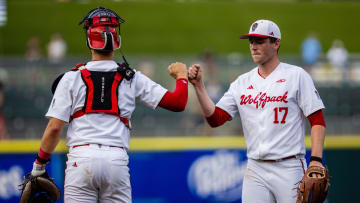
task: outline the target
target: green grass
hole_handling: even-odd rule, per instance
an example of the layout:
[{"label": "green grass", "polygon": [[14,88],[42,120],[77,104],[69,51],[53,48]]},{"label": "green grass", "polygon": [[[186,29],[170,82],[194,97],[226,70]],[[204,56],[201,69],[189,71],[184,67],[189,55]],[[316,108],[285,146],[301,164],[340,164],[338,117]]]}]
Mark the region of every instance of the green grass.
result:
[{"label": "green grass", "polygon": [[27,40],[34,35],[39,36],[41,40],[41,47],[44,53],[51,34],[55,32],[61,32],[68,43],[70,54],[84,54],[88,53],[84,38],[83,27],[76,25],[90,9],[101,5],[115,10],[126,22],[121,27],[123,46],[124,53],[139,54],[146,53],[157,54],[198,53],[208,47],[219,53],[241,52],[248,53],[248,43],[244,40],[239,40],[237,36],[248,32],[250,24],[257,19],[265,18],[275,21],[281,29],[282,37],[281,53],[299,53],[301,42],[310,30],[317,33],[326,51],[334,39],[342,39],[350,52],[360,52],[360,47],[357,39],[360,28],[358,21],[360,17],[360,3],[349,2],[345,3],[276,2],[260,1],[251,2],[247,1],[185,1],[181,2],[172,0],[164,1],[88,1],[71,1],[67,3],[59,3],[54,0],[12,0],[7,2],[8,10],[8,21],[5,27],[0,28],[0,55],[21,55],[25,52]]}]

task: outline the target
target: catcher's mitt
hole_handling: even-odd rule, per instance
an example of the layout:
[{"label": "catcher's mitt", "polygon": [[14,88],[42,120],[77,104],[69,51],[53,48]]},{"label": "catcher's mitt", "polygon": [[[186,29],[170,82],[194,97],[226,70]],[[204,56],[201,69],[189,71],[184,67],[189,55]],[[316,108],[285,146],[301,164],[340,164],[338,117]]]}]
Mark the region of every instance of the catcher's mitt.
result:
[{"label": "catcher's mitt", "polygon": [[25,176],[23,183],[19,186],[21,186],[22,193],[21,194],[20,203],[52,203],[58,201],[60,198],[60,192],[58,188],[54,182],[52,178],[51,179],[46,171],[45,173],[40,176],[32,176],[30,173]]},{"label": "catcher's mitt", "polygon": [[[330,183],[329,180],[329,176],[328,169],[323,167],[315,166],[310,166],[307,170],[299,184],[298,191],[297,203],[322,203],[325,201]],[[311,177],[311,173],[316,173],[321,175],[321,177]]]}]

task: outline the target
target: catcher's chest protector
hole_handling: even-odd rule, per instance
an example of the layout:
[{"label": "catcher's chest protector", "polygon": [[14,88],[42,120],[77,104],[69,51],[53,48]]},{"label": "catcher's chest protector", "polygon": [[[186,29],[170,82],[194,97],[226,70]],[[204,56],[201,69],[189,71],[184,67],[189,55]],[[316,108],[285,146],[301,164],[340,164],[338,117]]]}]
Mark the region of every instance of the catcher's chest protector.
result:
[{"label": "catcher's chest protector", "polygon": [[120,116],[119,115],[118,100],[118,96],[117,89],[123,78],[121,74],[117,72],[107,72],[89,71],[85,69],[80,70],[82,78],[86,86],[86,93],[85,104],[82,111],[86,114],[87,113],[104,113],[111,114]]},{"label": "catcher's chest protector", "polygon": [[[124,76],[119,71],[113,72],[106,72],[90,71],[85,68],[86,63],[78,63],[71,71],[81,71],[81,76],[86,86],[86,95],[84,107],[80,110],[75,112],[70,118],[70,122],[74,119],[82,116],[88,113],[104,113],[118,116],[125,126],[131,129],[131,124],[129,119],[124,117],[120,117],[120,111],[118,105],[118,94],[117,90]],[[57,77],[53,84],[51,90],[54,95],[57,87],[57,86],[61,79],[64,75],[64,73]],[[133,75],[132,73],[131,79]]]}]

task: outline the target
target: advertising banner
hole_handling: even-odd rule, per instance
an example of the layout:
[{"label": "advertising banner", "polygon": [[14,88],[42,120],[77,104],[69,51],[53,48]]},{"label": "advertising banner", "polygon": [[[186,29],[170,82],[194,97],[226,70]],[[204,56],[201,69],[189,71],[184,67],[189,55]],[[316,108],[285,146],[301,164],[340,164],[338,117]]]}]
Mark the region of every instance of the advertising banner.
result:
[{"label": "advertising banner", "polygon": [[130,154],[130,170],[134,201],[139,202],[235,202],[241,202],[241,195],[242,183],[247,161],[245,150],[198,150],[196,151],[168,152],[135,152]]},{"label": "advertising banner", "polygon": [[[26,154],[0,154],[0,203],[15,203],[20,201],[21,190],[19,185],[23,182],[23,178],[27,173],[31,172],[36,155],[35,153],[30,153]],[[61,190],[63,195],[64,168],[64,164],[65,158],[64,154],[58,154],[56,153],[51,156],[51,163],[47,167],[50,176],[54,178],[56,183]]]},{"label": "advertising banner", "polygon": [[[247,162],[246,149],[243,147],[234,148],[233,145],[241,145],[242,140],[235,138],[166,138],[158,139],[154,138],[150,139],[134,139],[133,144],[129,153],[130,160],[129,165],[132,190],[133,203],[181,203],[204,202],[240,203],[241,199],[243,179],[246,170]],[[19,147],[17,148],[18,152],[7,149],[1,152],[1,142],[0,144],[0,203],[6,203],[19,202],[20,193],[19,186],[22,182],[24,176],[32,170],[32,166],[37,152],[38,146],[33,149],[23,150]],[[63,202],[64,174],[66,158],[66,148],[62,148],[51,155],[51,162],[47,165],[47,169],[50,175],[61,190],[61,200],[58,202]],[[309,160],[310,154],[310,150],[308,147],[305,159]],[[27,143],[30,141],[24,141],[24,145],[32,146]],[[159,146],[155,143],[164,143]],[[5,146],[10,146],[7,142]],[[17,143],[18,146],[22,146],[21,144]],[[168,143],[172,143],[170,147]]]}]

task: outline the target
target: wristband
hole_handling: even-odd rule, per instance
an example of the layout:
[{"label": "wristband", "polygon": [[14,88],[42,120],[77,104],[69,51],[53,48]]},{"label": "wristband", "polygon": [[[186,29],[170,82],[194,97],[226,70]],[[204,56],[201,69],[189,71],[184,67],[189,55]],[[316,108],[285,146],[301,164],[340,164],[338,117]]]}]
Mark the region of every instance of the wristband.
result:
[{"label": "wristband", "polygon": [[322,158],[320,157],[315,156],[311,156],[310,159],[310,161],[308,162],[317,161],[321,163],[322,163]]},{"label": "wristband", "polygon": [[37,162],[41,163],[42,164],[48,164],[46,163],[50,162],[50,158],[51,154],[44,152],[40,147],[40,149],[36,157]]},{"label": "wristband", "polygon": [[50,162],[50,158],[48,159],[43,159],[39,157],[39,155],[36,156],[36,161],[41,164],[46,164]]}]

